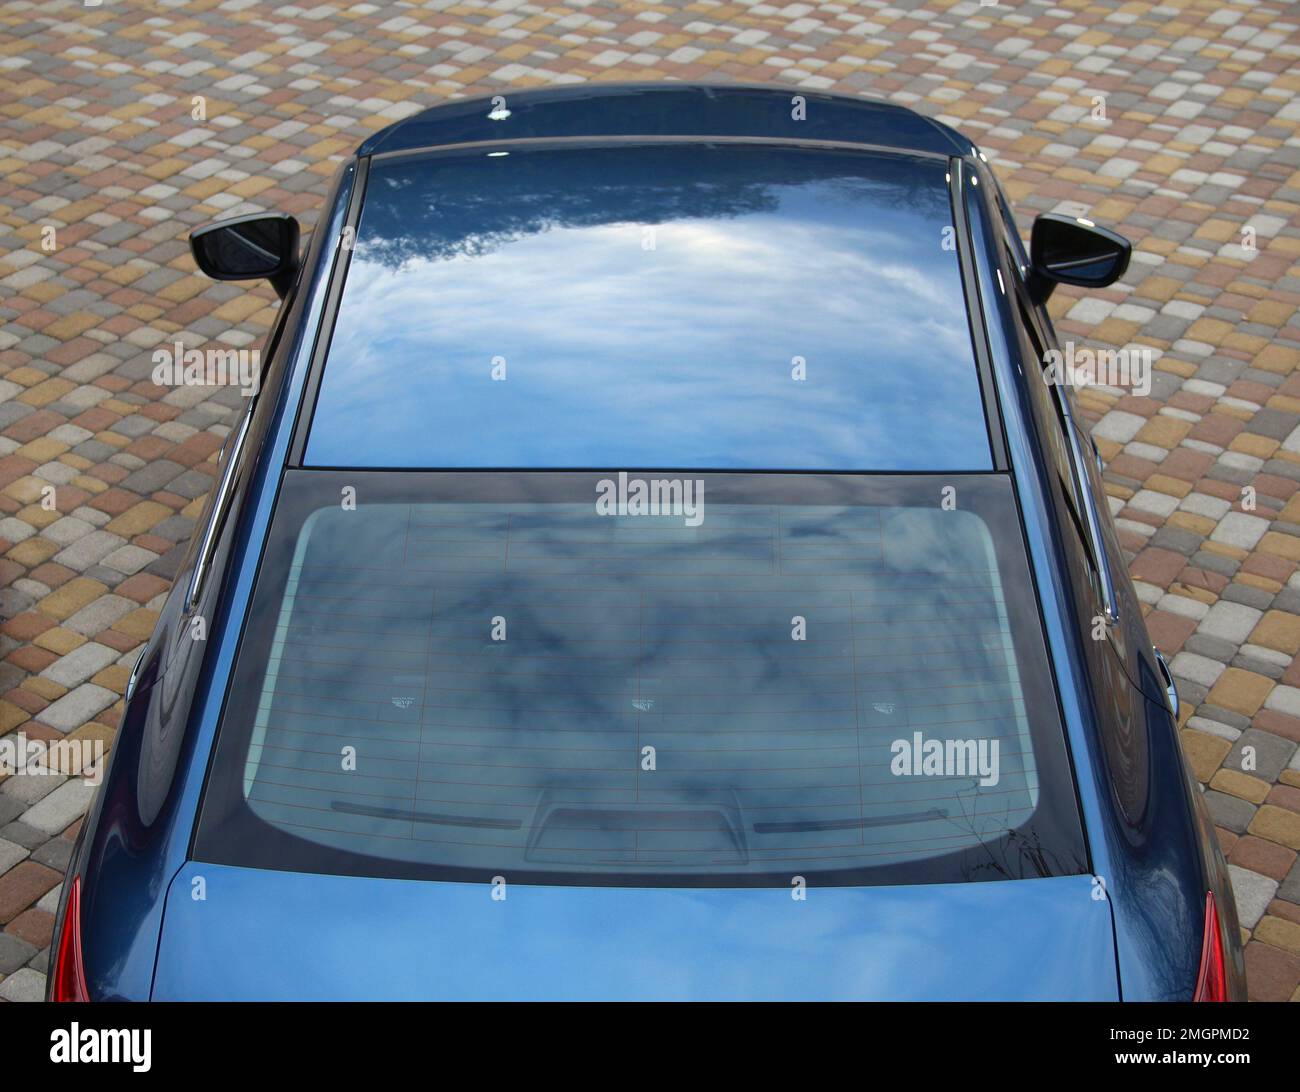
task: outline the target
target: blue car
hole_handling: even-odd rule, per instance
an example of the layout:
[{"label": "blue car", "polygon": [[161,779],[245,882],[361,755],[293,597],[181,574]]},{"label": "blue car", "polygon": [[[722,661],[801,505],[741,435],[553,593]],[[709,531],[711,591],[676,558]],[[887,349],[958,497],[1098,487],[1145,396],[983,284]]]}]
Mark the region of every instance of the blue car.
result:
[{"label": "blue car", "polygon": [[1092,445],[1061,367],[1082,353],[1058,342],[1044,306],[1056,283],[1103,287],[1124,274],[1130,244],[1084,218],[1040,215],[1027,254],[986,157],[955,131],[896,105],[785,89],[665,84],[536,89],[437,106],[374,134],[341,168],[304,254],[291,216],[261,213],[214,223],[190,237],[198,268],[218,280],[269,278],[283,301],[200,528],[132,678],[108,773],[72,854],[48,985],[52,999],[685,999],[1230,1000],[1245,996],[1239,929],[1225,862],[1177,739],[1177,694],[1125,570]]}]

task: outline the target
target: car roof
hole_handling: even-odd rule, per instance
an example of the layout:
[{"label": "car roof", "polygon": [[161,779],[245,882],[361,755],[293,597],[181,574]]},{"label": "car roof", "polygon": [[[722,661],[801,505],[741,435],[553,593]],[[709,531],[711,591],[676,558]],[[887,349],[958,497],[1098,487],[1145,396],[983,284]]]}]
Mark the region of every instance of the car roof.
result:
[{"label": "car roof", "polygon": [[357,150],[364,157],[455,144],[489,141],[577,137],[680,136],[752,137],[851,142],[904,152],[962,156],[975,152],[971,142],[947,126],[904,107],[881,101],[809,91],[801,88],[736,84],[660,83],[595,83],[523,90],[506,89],[495,95],[451,101],[403,119],[369,137]]},{"label": "car roof", "polygon": [[[305,466],[499,469],[664,466],[738,470],[975,471],[992,469],[989,435],[957,252],[941,242],[953,226],[948,159],[838,144],[628,138],[612,146],[580,140],[434,149],[373,160],[306,441]],[[508,421],[489,445],[482,440],[486,423]]]}]

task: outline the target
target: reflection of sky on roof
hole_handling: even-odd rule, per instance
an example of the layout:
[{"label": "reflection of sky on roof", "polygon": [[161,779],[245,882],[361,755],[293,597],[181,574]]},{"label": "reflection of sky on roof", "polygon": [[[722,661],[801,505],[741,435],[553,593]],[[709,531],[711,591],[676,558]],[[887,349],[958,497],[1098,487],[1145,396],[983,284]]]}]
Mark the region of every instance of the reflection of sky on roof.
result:
[{"label": "reflection of sky on roof", "polygon": [[[308,465],[460,467],[693,467],[725,469],[929,470],[988,469],[991,464],[956,255],[941,248],[942,228],[950,223],[943,164],[851,153],[692,146],[525,152],[494,160],[403,159],[375,164],[308,445]],[[505,357],[508,379],[491,379],[492,358]],[[791,359],[807,360],[807,380],[791,379]],[[651,224],[655,249],[642,245]]]}]

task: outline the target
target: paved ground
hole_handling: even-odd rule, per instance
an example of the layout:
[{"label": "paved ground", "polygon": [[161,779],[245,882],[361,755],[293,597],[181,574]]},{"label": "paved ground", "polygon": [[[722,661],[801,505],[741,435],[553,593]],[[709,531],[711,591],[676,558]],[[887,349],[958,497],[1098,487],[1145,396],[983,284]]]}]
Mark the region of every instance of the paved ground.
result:
[{"label": "paved ground", "polygon": [[[1062,291],[1054,302],[1062,336],[1100,347],[1151,346],[1159,355],[1151,397],[1094,389],[1083,397],[1108,466],[1107,481],[1153,633],[1183,682],[1185,748],[1207,794],[1234,870],[1253,998],[1300,999],[1300,495],[1300,10],[1288,0],[1168,0],[1164,3],[1016,0],[993,7],[949,0],[815,4],[397,3],[282,6],[250,0],[5,2],[0,25],[0,619],[0,733],[112,740],[127,674],[191,532],[239,393],[152,386],[150,348],[159,343],[246,345],[261,339],[275,311],[270,290],[217,285],[194,274],[184,238],[191,226],[221,213],[281,208],[310,223],[336,160],[373,129],[450,95],[581,79],[758,80],[889,97],[955,123],[987,149],[1023,219],[1074,202],[1137,243],[1124,283],[1088,298]],[[58,885],[89,792],[79,779],[18,776],[0,782],[0,999],[40,997]]]}]

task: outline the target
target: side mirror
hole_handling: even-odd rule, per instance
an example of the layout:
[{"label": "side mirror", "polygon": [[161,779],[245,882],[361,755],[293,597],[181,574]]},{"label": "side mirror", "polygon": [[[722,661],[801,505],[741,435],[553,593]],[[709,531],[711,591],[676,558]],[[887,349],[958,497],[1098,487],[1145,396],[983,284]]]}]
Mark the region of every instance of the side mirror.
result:
[{"label": "side mirror", "polygon": [[1030,249],[1031,271],[1029,286],[1036,302],[1043,303],[1049,296],[1057,282],[1094,288],[1106,286],[1116,281],[1127,270],[1132,248],[1130,242],[1116,233],[1097,226],[1089,220],[1053,213],[1039,215],[1033,224]]},{"label": "side mirror", "polygon": [[285,213],[259,213],[216,222],[191,232],[189,242],[196,264],[203,273],[216,280],[239,280],[268,278],[281,300],[291,288],[298,262],[299,226],[295,218]]}]

